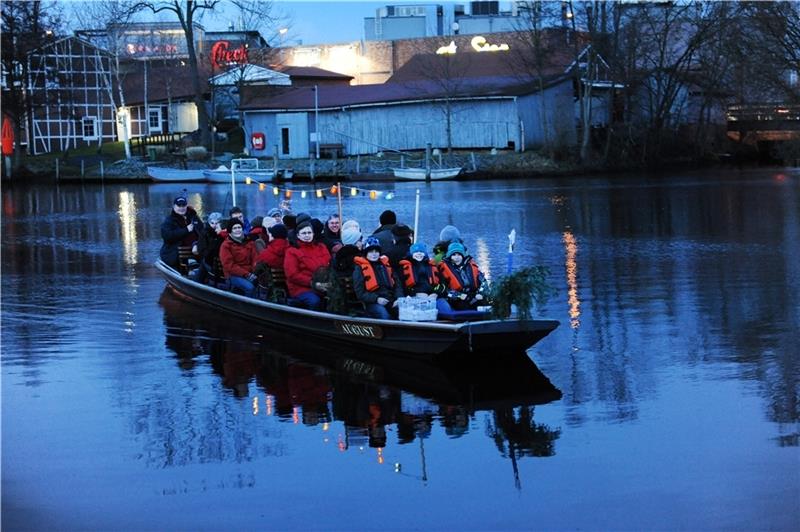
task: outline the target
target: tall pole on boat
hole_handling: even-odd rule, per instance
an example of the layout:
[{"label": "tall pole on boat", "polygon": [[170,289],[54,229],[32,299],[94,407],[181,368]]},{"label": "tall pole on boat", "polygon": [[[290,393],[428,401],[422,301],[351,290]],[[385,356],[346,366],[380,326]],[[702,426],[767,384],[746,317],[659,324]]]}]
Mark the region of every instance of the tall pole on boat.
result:
[{"label": "tall pole on boat", "polygon": [[232,202],[232,206],[236,207],[236,200],[235,177],[235,168],[236,160],[231,161],[231,188]]},{"label": "tall pole on boat", "polygon": [[[338,210],[338,214],[340,222],[340,225],[343,221],[342,214],[342,202],[341,187],[341,183],[337,181],[337,192]],[[340,232],[340,236],[341,238],[341,234]]]},{"label": "tall pole on boat", "polygon": [[416,242],[418,241],[418,228],[419,212],[420,196],[420,192],[417,188],[416,193],[415,209],[414,224],[414,230],[413,241]]}]

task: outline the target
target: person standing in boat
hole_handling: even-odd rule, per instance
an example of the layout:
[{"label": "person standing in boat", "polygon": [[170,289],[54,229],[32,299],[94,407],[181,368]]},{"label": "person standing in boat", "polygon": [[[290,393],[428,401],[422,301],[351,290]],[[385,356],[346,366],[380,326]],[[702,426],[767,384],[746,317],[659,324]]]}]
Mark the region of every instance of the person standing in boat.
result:
[{"label": "person standing in boat", "polygon": [[327,288],[324,283],[313,282],[312,278],[314,273],[321,268],[328,268],[331,258],[326,246],[320,242],[314,242],[315,236],[310,218],[298,224],[296,229],[297,247],[288,247],[284,259],[284,268],[289,296],[299,301],[302,306],[314,310],[323,310],[323,303],[322,296]]},{"label": "person standing in boat", "polygon": [[367,238],[364,244],[365,257],[354,257],[355,266],[353,272],[353,287],[358,299],[364,303],[369,316],[381,319],[393,319],[389,309],[396,310],[398,298],[403,297],[403,289],[392,268],[388,258],[381,254],[380,242],[376,237],[372,236]]},{"label": "person standing in boat", "polygon": [[215,260],[219,257],[219,253],[220,247],[227,236],[221,213],[217,212],[212,212],[207,219],[207,223],[204,230],[200,236],[198,243],[198,252],[200,259],[200,265],[196,280],[202,283],[204,282],[208,274],[213,272]]},{"label": "person standing in boat", "polygon": [[399,261],[400,276],[403,281],[404,291],[407,296],[423,296],[432,299],[437,299],[440,295],[444,295],[446,290],[440,279],[439,271],[434,261],[428,257],[427,249],[424,243],[418,242],[411,245],[408,258]]},{"label": "person standing in boat", "polygon": [[160,252],[160,257],[163,262],[177,270],[179,266],[179,258],[178,247],[183,246],[193,246],[199,239],[203,226],[202,222],[193,208],[188,206],[187,197],[179,196],[174,199],[172,210],[162,223],[160,228],[163,242]]},{"label": "person standing in boat", "polygon": [[463,244],[454,242],[449,245],[444,260],[438,265],[440,276],[447,289],[447,302],[453,310],[476,310],[478,306],[486,303],[484,293],[488,288],[485,277],[471,257],[467,255]]},{"label": "person standing in boat", "polygon": [[229,280],[231,288],[237,288],[243,291],[245,296],[252,297],[255,293],[255,284],[257,277],[253,272],[256,256],[256,250],[254,242],[245,236],[243,224],[238,218],[232,218],[229,223],[229,232],[228,237],[220,246],[220,259],[225,277]]},{"label": "person standing in boat", "polygon": [[392,229],[397,223],[397,218],[395,213],[390,210],[384,210],[379,217],[380,226],[373,232],[372,236],[377,238],[381,245],[382,249],[387,249],[391,246],[393,238]]}]

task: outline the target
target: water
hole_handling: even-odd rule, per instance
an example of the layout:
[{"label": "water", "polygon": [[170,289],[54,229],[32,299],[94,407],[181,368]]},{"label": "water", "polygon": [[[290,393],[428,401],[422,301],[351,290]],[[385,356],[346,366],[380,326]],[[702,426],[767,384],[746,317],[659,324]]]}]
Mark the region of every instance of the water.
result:
[{"label": "water", "polygon": [[[393,208],[402,222],[413,223],[415,189],[421,189],[420,234],[430,247],[444,224],[458,225],[469,249],[494,279],[506,272],[508,231],[518,231],[513,265],[546,264],[557,293],[539,313],[561,321],[561,327],[530,350],[489,360],[430,365],[328,348],[189,305],[171,294],[152,266],[160,247],[159,226],[179,186],[122,185],[3,188],[2,203],[2,517],[4,529],[439,529],[795,529],[800,528],[800,347],[800,176],[785,171],[718,171],[665,176],[418,184],[358,184],[381,192],[378,198],[344,195],[344,215],[373,228],[382,209]],[[230,208],[227,186],[191,185],[190,201],[206,213]],[[237,201],[251,217],[277,204],[276,195],[239,186]],[[336,203],[293,188],[293,209],[323,216],[337,210]]]}]

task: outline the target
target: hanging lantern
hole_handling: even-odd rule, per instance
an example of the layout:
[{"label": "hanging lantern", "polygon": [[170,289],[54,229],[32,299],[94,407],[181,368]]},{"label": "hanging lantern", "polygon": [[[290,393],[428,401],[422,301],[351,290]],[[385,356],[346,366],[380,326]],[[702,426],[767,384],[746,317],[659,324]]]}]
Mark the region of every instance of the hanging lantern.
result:
[{"label": "hanging lantern", "polygon": [[351,188],[351,196],[357,196],[358,194],[358,189],[356,188]]},{"label": "hanging lantern", "polygon": [[252,182],[252,180],[250,176],[247,176],[245,179],[245,183],[248,185],[250,185]]},{"label": "hanging lantern", "polygon": [[377,191],[373,190],[371,190],[369,194],[370,199],[375,200],[377,197]]},{"label": "hanging lantern", "polygon": [[307,194],[305,190],[304,190],[302,191],[301,192],[301,198],[306,198],[306,194]]},{"label": "hanging lantern", "polygon": [[286,190],[285,193],[285,198],[290,199],[292,195],[292,190]]},{"label": "hanging lantern", "polygon": [[279,188],[277,187],[273,187],[273,194],[277,196],[279,193]]},{"label": "hanging lantern", "polygon": [[318,198],[322,198],[323,196],[323,190],[321,189],[317,189],[316,192],[316,197]]},{"label": "hanging lantern", "polygon": [[394,198],[394,193],[390,192],[391,193],[387,193],[385,198],[386,200],[390,200]]},{"label": "hanging lantern", "polygon": [[332,185],[330,189],[330,193],[333,195],[336,195],[338,190],[336,185]]},{"label": "hanging lantern", "polygon": [[266,185],[263,183],[259,183],[259,191],[264,191],[266,189]]}]

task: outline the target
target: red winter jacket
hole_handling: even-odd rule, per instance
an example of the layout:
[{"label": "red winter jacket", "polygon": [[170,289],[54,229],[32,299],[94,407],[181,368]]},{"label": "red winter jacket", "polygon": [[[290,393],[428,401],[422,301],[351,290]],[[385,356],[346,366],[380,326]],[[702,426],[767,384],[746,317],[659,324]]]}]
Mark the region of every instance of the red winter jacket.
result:
[{"label": "red winter jacket", "polygon": [[276,238],[269,243],[266,248],[257,255],[255,262],[258,263],[266,263],[271,268],[284,269],[284,260],[286,251],[289,246],[288,240],[284,238]]},{"label": "red winter jacket", "polygon": [[231,238],[227,238],[222,244],[220,248],[220,260],[222,264],[224,274],[226,278],[233,276],[246,277],[253,271],[253,267],[255,263],[256,253],[254,241],[246,240],[240,244]]},{"label": "red winter jacket", "polygon": [[289,295],[294,297],[311,290],[311,283],[313,272],[322,267],[328,267],[330,263],[330,254],[326,246],[321,243],[313,243],[298,242],[298,248],[290,247],[286,250],[284,265]]}]

